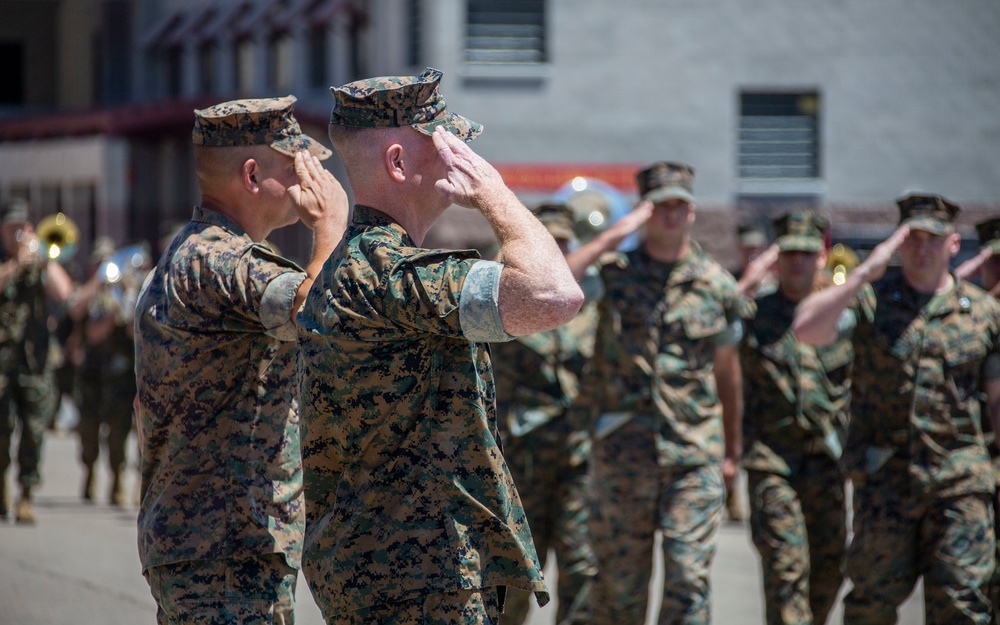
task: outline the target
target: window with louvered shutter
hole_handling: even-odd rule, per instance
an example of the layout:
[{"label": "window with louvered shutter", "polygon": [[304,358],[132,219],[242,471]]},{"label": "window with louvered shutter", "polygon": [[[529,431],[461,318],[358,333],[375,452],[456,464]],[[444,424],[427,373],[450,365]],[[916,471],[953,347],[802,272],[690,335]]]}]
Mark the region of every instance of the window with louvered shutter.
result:
[{"label": "window with louvered shutter", "polygon": [[740,115],[738,145],[738,174],[740,179],[795,179],[820,177],[819,146],[819,96],[815,93],[742,93],[740,99]]},{"label": "window with louvered shutter", "polygon": [[536,64],[547,62],[545,43],[545,0],[468,0],[465,45],[465,61],[473,63]]}]

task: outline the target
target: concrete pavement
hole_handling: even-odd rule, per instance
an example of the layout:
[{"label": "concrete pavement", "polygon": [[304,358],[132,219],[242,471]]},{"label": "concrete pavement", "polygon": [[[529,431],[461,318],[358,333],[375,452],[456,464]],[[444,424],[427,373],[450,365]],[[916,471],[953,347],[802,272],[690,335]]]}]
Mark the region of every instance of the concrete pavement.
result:
[{"label": "concrete pavement", "polygon": [[[122,510],[107,504],[108,478],[103,466],[98,474],[96,503],[86,504],[80,500],[81,476],[76,438],[71,432],[49,433],[44,451],[43,484],[37,491],[36,502],[38,521],[34,526],[17,526],[8,520],[0,524],[0,625],[134,625],[155,623],[155,606],[140,571],[136,547],[135,507]],[[764,622],[759,567],[745,524],[725,524],[720,532],[719,549],[712,572],[714,623],[756,625]],[[297,595],[297,625],[322,625],[322,618],[301,577]],[[900,625],[916,625],[922,621],[919,591],[901,610]],[[533,608],[528,625],[549,625],[554,621],[555,603],[541,610]],[[135,470],[130,470],[127,483],[134,498],[137,490]],[[11,495],[16,495],[11,469],[7,476]],[[840,623],[839,608],[829,622]],[[651,583],[655,587],[663,582],[659,575]],[[546,571],[550,581],[555,577],[552,571]],[[659,603],[656,592],[650,602]]]}]

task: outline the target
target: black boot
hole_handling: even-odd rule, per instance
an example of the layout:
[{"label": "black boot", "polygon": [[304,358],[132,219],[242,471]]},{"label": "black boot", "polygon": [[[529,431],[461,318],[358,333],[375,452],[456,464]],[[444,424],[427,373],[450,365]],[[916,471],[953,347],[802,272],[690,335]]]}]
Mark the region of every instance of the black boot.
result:
[{"label": "black boot", "polygon": [[84,501],[90,503],[94,501],[94,469],[92,465],[85,468],[85,476],[83,488],[81,496]]}]

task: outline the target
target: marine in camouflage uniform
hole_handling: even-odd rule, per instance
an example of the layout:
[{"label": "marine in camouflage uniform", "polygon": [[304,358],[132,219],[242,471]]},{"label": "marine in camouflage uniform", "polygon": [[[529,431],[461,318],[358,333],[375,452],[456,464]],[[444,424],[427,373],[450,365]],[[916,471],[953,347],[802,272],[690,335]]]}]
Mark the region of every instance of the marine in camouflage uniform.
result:
[{"label": "marine in camouflage uniform", "polygon": [[[1000,298],[1000,218],[991,218],[978,223],[976,229],[981,246],[981,251],[977,256],[965,262],[955,270],[956,276],[963,279],[972,279],[978,276],[984,289],[996,298]],[[984,438],[991,457],[994,477],[1000,486],[1000,450],[989,418],[982,418]],[[997,564],[991,584],[989,597],[994,606],[993,625],[1000,625],[1000,540],[997,542]],[[997,506],[1000,501],[1000,487],[994,500],[995,533],[1000,537],[1000,514]]]},{"label": "marine in camouflage uniform", "polygon": [[[596,324],[596,307],[586,304],[569,324],[543,333],[518,337],[514,341],[492,344],[492,361],[495,375],[498,419],[505,458],[521,497],[538,554],[544,568],[549,548],[554,549],[558,570],[556,623],[590,623],[590,582],[597,569],[587,531],[589,481],[588,477],[589,439],[568,416],[568,411],[579,392],[579,379],[585,364],[593,354],[593,335]],[[571,210],[564,204],[543,204],[533,211],[565,251],[575,239]],[[524,624],[529,611],[528,594],[513,590],[509,592],[502,623]]]},{"label": "marine in camouflage uniform", "polygon": [[[86,501],[94,501],[94,468],[100,454],[102,425],[108,426],[105,438],[107,459],[113,477],[108,499],[116,506],[125,506],[123,475],[126,465],[126,445],[133,421],[133,400],[136,394],[134,366],[133,314],[136,292],[127,298],[123,292],[127,285],[110,283],[97,273],[115,250],[113,242],[105,237],[96,239],[91,257],[95,275],[71,299],[70,314],[82,322],[83,361],[76,369],[76,401],[80,414],[77,430],[80,441],[80,459],[85,471],[82,497]],[[117,300],[112,289],[118,289],[121,294]],[[127,287],[138,289],[137,284]]]},{"label": "marine in camouflage uniform", "polygon": [[[296,334],[293,313],[313,277],[260,242],[272,229],[302,219],[315,229],[316,256],[330,251],[346,219],[346,195],[318,162],[331,152],[301,132],[292,112],[294,97],[233,101],[195,112],[194,143],[202,197],[190,221],[172,240],[140,294],[135,318],[137,405],[141,451],[142,498],[138,518],[138,545],[142,568],[158,606],[158,623],[293,623],[294,594],[304,529],[299,423],[294,395]],[[343,216],[330,219],[338,196]],[[323,259],[314,257],[311,266],[317,269]]]},{"label": "marine in camouflage uniform", "polygon": [[60,265],[42,256],[46,250],[39,248],[28,213],[28,204],[16,198],[5,204],[0,212],[2,231],[2,251],[0,269],[0,519],[9,513],[6,472],[11,462],[11,437],[17,420],[21,424],[17,453],[18,476],[21,492],[15,511],[15,519],[22,523],[34,523],[35,517],[31,491],[41,480],[39,465],[45,433],[59,406],[59,395],[54,372],[58,364],[58,349],[49,331],[47,297],[62,304],[68,298],[72,289],[72,281]]},{"label": "marine in camouflage uniform", "polygon": [[637,174],[641,196],[655,205],[640,249],[615,256],[600,269],[605,292],[600,301],[593,365],[583,384],[580,406],[592,406],[592,473],[594,502],[590,520],[592,542],[599,564],[592,597],[595,624],[642,623],[645,612],[655,533],[662,533],[665,575],[659,623],[708,623],[710,619],[709,569],[714,556],[725,491],[724,482],[734,479],[739,455],[741,398],[737,347],[740,331],[739,298],[735,279],[688,237],[695,213],[691,188],[693,169],[681,163],[656,163]]},{"label": "marine in camouflage uniform", "polygon": [[[551,236],[504,185],[498,173],[458,139],[478,136],[481,126],[448,111],[439,90],[441,72],[429,68],[418,76],[372,78],[336,88],[329,135],[351,178],[356,203],[345,241],[331,256],[299,316],[300,377],[307,518],[303,571],[327,623],[497,623],[507,586],[535,592],[540,604],[547,602],[546,589],[521,502],[499,445],[489,342],[509,340],[508,328],[521,334],[537,333],[571,320],[583,298]],[[419,246],[427,229],[451,203],[478,208],[497,233],[504,264],[480,260],[477,252],[425,249]]]},{"label": "marine in camouflage uniform", "polygon": [[[986,399],[994,425],[1000,417],[1000,305],[979,288],[949,273],[949,263],[961,244],[953,223],[959,206],[937,195],[912,194],[898,200],[901,227],[847,277],[846,285],[823,290],[801,302],[794,325],[800,340],[821,343],[847,328],[839,315],[857,294],[863,314],[857,319],[852,341],[856,352],[849,433],[842,461],[854,485],[854,534],[845,567],[854,587],[845,599],[844,623],[895,623],[897,609],[922,576],[926,623],[989,623],[992,606],[986,595],[994,567],[993,499],[996,487],[981,428],[981,400]],[[865,283],[880,278],[897,248],[902,260],[902,273],[881,279],[869,288]]]},{"label": "marine in camouflage uniform", "polygon": [[778,282],[758,290],[752,312],[745,317],[745,334],[741,349],[741,362],[744,379],[743,466],[747,472],[752,540],[761,558],[767,624],[824,624],[836,600],[843,578],[840,568],[846,545],[845,479],[838,466],[847,429],[850,394],[850,374],[854,351],[847,334],[829,346],[813,347],[798,342],[790,330],[796,306],[814,287],[829,281],[822,269],[825,259],[824,236],[829,223],[812,213],[796,211],[777,219],[773,224],[779,246]]}]

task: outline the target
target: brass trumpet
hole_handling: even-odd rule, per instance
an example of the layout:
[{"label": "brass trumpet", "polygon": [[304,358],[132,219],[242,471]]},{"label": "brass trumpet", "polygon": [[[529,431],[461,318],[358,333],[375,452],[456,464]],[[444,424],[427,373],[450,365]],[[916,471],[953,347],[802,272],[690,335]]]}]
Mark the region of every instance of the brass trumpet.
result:
[{"label": "brass trumpet", "polygon": [[61,263],[65,262],[75,254],[79,237],[79,229],[75,223],[63,213],[60,212],[43,218],[38,224],[35,231],[39,248],[34,250],[48,259],[55,260]]},{"label": "brass trumpet", "polygon": [[846,280],[846,274],[857,266],[860,261],[858,255],[849,247],[841,243],[834,244],[828,254],[826,268],[831,271],[833,283],[837,285],[843,285]]}]

